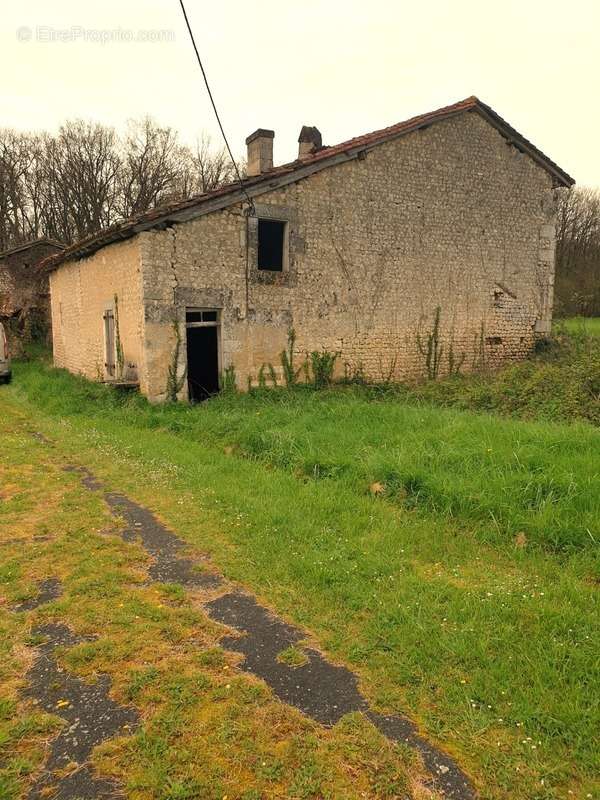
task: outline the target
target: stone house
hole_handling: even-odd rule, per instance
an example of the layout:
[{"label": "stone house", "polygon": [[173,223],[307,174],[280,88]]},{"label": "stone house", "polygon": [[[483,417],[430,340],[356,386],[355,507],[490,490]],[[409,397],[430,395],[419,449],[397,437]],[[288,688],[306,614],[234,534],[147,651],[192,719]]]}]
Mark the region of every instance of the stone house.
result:
[{"label": "stone house", "polygon": [[50,323],[50,305],[48,276],[40,272],[38,268],[41,261],[54,254],[61,253],[64,249],[64,245],[48,237],[43,237],[10,248],[0,253],[0,318],[10,335],[17,336],[33,325],[41,331],[49,331]]},{"label": "stone house", "polygon": [[443,374],[524,357],[532,350],[536,336],[550,331],[554,275],[555,189],[574,183],[568,175],[479,99],[472,98],[334,146],[323,146],[317,128],[302,127],[297,161],[273,167],[273,131],[260,129],[248,137],[248,177],[243,181],[149,212],[85,239],[46,261],[51,291],[55,365],[98,379],[136,382],[152,401],[164,400],[175,389],[180,398],[199,399],[218,390],[225,373],[242,389],[257,382],[259,374],[283,378],[281,355],[294,328],[296,367],[312,351],[338,352],[337,374],[362,375],[375,381]]}]

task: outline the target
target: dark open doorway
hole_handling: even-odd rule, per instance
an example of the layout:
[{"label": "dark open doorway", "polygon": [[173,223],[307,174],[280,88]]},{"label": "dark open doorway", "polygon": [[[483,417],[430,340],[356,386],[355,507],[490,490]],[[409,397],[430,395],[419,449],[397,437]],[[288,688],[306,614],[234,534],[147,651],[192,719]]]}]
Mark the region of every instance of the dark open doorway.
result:
[{"label": "dark open doorway", "polygon": [[219,392],[218,324],[197,324],[187,325],[187,370],[189,398],[191,402],[201,401]]}]

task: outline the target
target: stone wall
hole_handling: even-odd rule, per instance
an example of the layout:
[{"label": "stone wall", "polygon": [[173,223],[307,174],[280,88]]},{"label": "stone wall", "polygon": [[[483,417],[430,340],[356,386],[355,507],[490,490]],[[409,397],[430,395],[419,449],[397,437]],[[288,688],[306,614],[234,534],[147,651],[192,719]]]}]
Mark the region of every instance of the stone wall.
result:
[{"label": "stone wall", "polygon": [[[323,170],[301,181],[260,196],[256,202],[258,215],[288,220],[289,257],[283,274],[257,271],[256,220],[248,220],[238,206],[162,230],[140,234],[144,306],[143,347],[147,355],[140,374],[143,390],[154,400],[164,399],[168,367],[172,362],[174,343],[173,320],[177,319],[185,345],[185,307],[222,308],[221,368],[234,364],[240,389],[255,380],[262,364],[271,363],[281,376],[280,354],[291,326],[297,331],[297,362],[314,348],[340,352],[338,372],[361,373],[374,380],[414,378],[426,374],[427,337],[432,333],[437,307],[440,320],[440,375],[459,364],[465,370],[527,356],[537,334],[549,330],[554,276],[554,196],[550,176],[474,112],[457,116],[377,147],[363,157]],[[180,349],[179,374],[185,369],[185,346]],[[107,256],[123,244],[102,250]]]},{"label": "stone wall", "polygon": [[123,373],[114,377],[126,380],[137,380],[142,362],[142,304],[139,242],[136,238],[109,246],[80,261],[67,262],[50,275],[54,360],[55,364],[95,380],[107,380],[103,314],[109,309],[115,313],[115,294],[117,298],[119,334],[123,352]]},{"label": "stone wall", "polygon": [[12,316],[15,310],[15,304],[13,299],[15,295],[16,289],[13,271],[7,265],[0,261],[0,316],[5,317]]},{"label": "stone wall", "polygon": [[29,246],[14,248],[0,255],[0,320],[4,321],[11,343],[11,350],[15,355],[20,352],[20,339],[29,337],[32,333],[45,337],[50,337],[50,307],[48,278],[37,269],[39,262],[48,256],[58,252],[62,247],[49,241],[35,241]]}]

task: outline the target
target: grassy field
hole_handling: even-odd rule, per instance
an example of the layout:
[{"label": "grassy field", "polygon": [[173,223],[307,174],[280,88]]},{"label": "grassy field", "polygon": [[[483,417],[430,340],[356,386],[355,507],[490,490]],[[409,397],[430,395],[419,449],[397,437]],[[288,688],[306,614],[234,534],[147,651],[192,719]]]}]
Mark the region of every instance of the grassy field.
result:
[{"label": "grassy field", "polygon": [[[30,631],[35,624],[64,621],[78,634],[98,637],[60,652],[61,667],[92,682],[100,672],[112,678],[112,697],[122,704],[134,704],[143,718],[140,730],[132,736],[114,739],[96,749],[93,762],[99,773],[122,781],[129,797],[139,800],[202,800],[281,798],[330,798],[431,797],[421,786],[420,766],[405,748],[389,744],[361,715],[349,715],[329,732],[274,699],[261,683],[236,670],[236,656],[218,648],[219,627],[198,610],[178,585],[148,584],[145,572],[149,561],[140,546],[122,542],[116,521],[108,514],[100,497],[84,489],[78,476],[63,472],[64,457],[31,437],[36,428],[30,417],[0,400],[0,483],[2,494],[0,522],[0,654],[0,799],[13,800],[26,796],[28,783],[43,763],[45,743],[65,724],[60,718],[64,698],[57,701],[56,714],[47,714],[21,696],[23,677],[39,641]],[[36,594],[36,582],[51,575],[62,580],[63,595],[33,612],[16,615],[9,607]]]},{"label": "grassy field", "polygon": [[[208,551],[229,578],[242,582],[280,612],[313,632],[330,656],[350,664],[360,675],[364,691],[380,709],[412,713],[427,734],[452,752],[473,777],[483,798],[535,800],[598,796],[598,602],[600,522],[600,431],[588,422],[554,423],[548,418],[594,420],[596,351],[587,337],[576,337],[556,351],[492,377],[474,377],[413,389],[348,387],[315,393],[303,389],[220,398],[198,407],[155,407],[35,363],[16,364],[14,384],[0,394],[2,410],[16,409],[57,442],[61,453],[93,468],[104,480],[152,508],[192,544]],[[554,379],[536,401],[519,401],[522,375],[537,376],[551,371]],[[514,417],[461,410],[476,405],[473,386],[488,382],[488,405]],[[499,384],[515,389],[511,409],[492,401]],[[440,408],[449,384],[456,385],[454,408]],[[559,390],[578,379],[569,396]]]},{"label": "grassy field", "polygon": [[600,317],[596,317],[592,318],[588,317],[576,317],[557,321],[556,326],[559,330],[562,325],[569,333],[581,334],[581,333],[594,336],[600,336]]}]

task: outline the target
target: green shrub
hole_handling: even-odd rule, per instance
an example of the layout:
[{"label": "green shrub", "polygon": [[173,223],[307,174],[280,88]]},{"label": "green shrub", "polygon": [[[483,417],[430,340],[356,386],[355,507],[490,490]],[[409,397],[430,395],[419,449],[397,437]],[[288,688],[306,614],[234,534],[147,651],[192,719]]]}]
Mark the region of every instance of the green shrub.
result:
[{"label": "green shrub", "polygon": [[326,350],[322,351],[314,351],[310,353],[310,360],[312,371],[314,387],[318,389],[326,387],[330,385],[332,381],[336,361],[340,354],[339,352],[333,353]]}]

